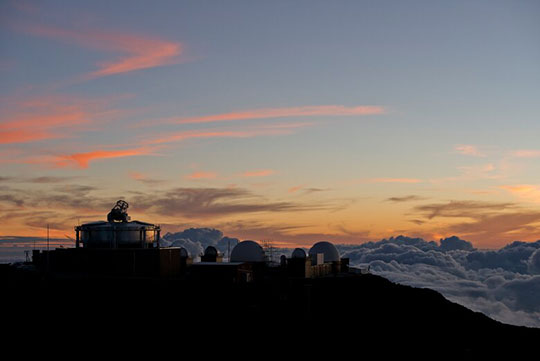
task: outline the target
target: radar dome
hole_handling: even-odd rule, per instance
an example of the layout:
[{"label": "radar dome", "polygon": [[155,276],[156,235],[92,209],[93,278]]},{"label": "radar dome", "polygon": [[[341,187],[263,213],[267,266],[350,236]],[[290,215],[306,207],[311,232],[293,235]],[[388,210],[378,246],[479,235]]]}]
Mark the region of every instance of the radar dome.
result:
[{"label": "radar dome", "polygon": [[253,241],[248,241],[239,242],[233,249],[231,253],[230,260],[232,262],[265,262],[265,254],[263,248],[257,243]]},{"label": "radar dome", "polygon": [[320,253],[324,254],[324,262],[326,263],[331,262],[335,262],[340,260],[340,256],[338,251],[336,247],[330,242],[323,241],[321,242],[315,243],[309,251],[309,255],[312,256]]},{"label": "radar dome", "polygon": [[306,253],[304,249],[300,248],[295,248],[293,252],[292,253],[291,257],[293,258],[297,258],[304,259],[306,258]]}]

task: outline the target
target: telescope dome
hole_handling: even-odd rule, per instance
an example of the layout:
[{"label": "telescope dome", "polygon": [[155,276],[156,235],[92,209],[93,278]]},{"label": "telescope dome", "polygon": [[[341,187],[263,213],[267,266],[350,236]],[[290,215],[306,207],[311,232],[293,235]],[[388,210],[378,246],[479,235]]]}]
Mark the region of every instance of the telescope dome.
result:
[{"label": "telescope dome", "polygon": [[265,254],[263,248],[257,243],[253,241],[248,241],[239,242],[233,249],[231,253],[230,260],[232,262],[265,262]]},{"label": "telescope dome", "polygon": [[296,248],[292,253],[291,257],[293,258],[297,258],[304,259],[307,257],[305,250],[301,248]]},{"label": "telescope dome", "polygon": [[324,262],[327,263],[339,261],[340,259],[339,251],[337,249],[332,243],[324,241],[315,243],[309,251],[309,256],[313,256],[317,254],[324,254]]}]

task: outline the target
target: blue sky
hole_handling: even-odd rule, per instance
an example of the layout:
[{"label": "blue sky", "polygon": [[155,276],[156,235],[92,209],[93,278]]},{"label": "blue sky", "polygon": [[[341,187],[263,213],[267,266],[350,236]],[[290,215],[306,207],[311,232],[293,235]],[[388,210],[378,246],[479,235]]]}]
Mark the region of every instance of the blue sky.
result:
[{"label": "blue sky", "polygon": [[[235,188],[245,191],[250,201],[287,205],[291,208],[245,214],[240,212],[193,216],[181,212],[159,213],[155,207],[133,208],[138,217],[176,227],[187,225],[217,225],[230,235],[267,238],[284,243],[297,243],[309,238],[334,238],[355,243],[402,233],[433,238],[467,230],[462,236],[489,248],[514,240],[534,241],[540,224],[539,148],[537,144],[540,67],[540,4],[535,1],[314,1],[232,2],[124,1],[111,2],[5,1],[0,6],[0,95],[2,212],[28,215],[28,204],[36,204],[44,219],[54,219],[58,236],[71,229],[72,215],[83,210],[58,204],[41,196],[50,191],[59,192],[71,185],[88,186],[86,197],[108,203],[118,197],[153,196],[179,188],[206,191]],[[13,218],[5,236],[29,236],[44,231],[37,225],[29,226],[23,215]],[[462,218],[453,213],[429,218],[421,207],[436,205],[445,210],[474,205],[475,214],[464,208]],[[481,229],[501,214],[517,220],[492,233]],[[56,183],[32,183],[37,176],[58,177]],[[83,209],[90,217],[107,212],[92,205]],[[184,138],[162,143],[160,139],[181,132]],[[217,203],[238,204],[248,200],[224,198]],[[410,196],[411,202],[388,202],[389,198]],[[209,115],[229,119],[200,122]],[[378,107],[376,113],[358,107]],[[248,112],[254,117],[233,117]],[[230,226],[249,220],[243,227]]]}]

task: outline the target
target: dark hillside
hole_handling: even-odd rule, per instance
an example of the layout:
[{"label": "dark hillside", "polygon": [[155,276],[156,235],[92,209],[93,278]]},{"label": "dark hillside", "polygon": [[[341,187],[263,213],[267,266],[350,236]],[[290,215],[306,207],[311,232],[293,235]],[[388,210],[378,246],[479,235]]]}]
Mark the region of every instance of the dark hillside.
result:
[{"label": "dark hillside", "polygon": [[[267,332],[283,340],[324,338],[345,346],[360,343],[365,347],[378,347],[383,344],[408,345],[401,352],[416,354],[420,350],[441,349],[448,355],[510,355],[523,354],[540,339],[540,330],[506,325],[451,302],[435,291],[398,285],[376,275],[352,275],[310,279],[271,278],[254,283],[241,285],[181,280],[94,278],[37,278],[35,274],[18,274],[4,276],[7,317],[10,327],[37,325],[42,329],[52,326],[74,331],[81,337],[95,337],[93,330],[99,329],[100,337],[115,337],[119,339],[140,331],[151,331],[183,339],[194,335],[203,340],[205,335],[193,330],[206,328],[208,336],[218,329],[221,339],[252,336]],[[392,353],[398,350],[391,347],[383,351]]]}]

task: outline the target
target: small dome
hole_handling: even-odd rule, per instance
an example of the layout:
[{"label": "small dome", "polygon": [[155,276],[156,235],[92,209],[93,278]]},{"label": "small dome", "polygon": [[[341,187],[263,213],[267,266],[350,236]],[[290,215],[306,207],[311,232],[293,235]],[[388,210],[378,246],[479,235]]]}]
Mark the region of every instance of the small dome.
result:
[{"label": "small dome", "polygon": [[218,252],[216,248],[212,246],[208,246],[205,250],[204,254],[205,256],[209,256],[214,257],[218,255]]},{"label": "small dome", "polygon": [[292,253],[292,258],[296,258],[305,259],[307,256],[305,250],[300,248],[295,248],[293,252]]},{"label": "small dome", "polygon": [[183,258],[188,258],[189,256],[189,252],[183,247],[181,247],[180,250],[180,257]]},{"label": "small dome", "polygon": [[233,249],[231,253],[230,260],[232,262],[265,262],[265,254],[263,248],[257,243],[253,241],[248,241],[239,242]]},{"label": "small dome", "polygon": [[315,243],[309,251],[309,255],[312,256],[320,253],[324,254],[324,262],[326,263],[338,261],[340,260],[340,256],[338,250],[333,244],[329,242],[324,241],[322,242]]}]

